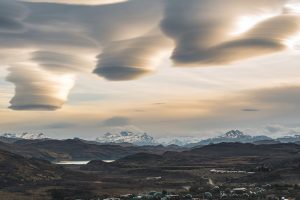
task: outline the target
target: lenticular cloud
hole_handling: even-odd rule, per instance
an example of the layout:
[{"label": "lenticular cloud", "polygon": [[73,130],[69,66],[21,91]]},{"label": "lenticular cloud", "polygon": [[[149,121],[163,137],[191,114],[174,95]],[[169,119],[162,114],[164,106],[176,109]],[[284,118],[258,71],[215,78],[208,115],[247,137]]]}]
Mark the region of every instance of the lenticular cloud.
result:
[{"label": "lenticular cloud", "polygon": [[[143,0],[117,1],[113,0],[105,1],[96,0],[88,1],[74,0],[70,1],[62,0],[30,0],[26,1],[0,0],[0,56],[3,66],[9,66],[9,73],[7,80],[15,85],[15,94],[11,102],[10,109],[21,110],[55,110],[61,108],[74,84],[76,76],[81,73],[94,73],[104,79],[111,81],[125,81],[134,80],[152,74],[157,70],[161,55],[170,55],[174,65],[183,67],[223,65],[242,60],[279,52],[291,47],[300,36],[300,9],[298,1],[278,0],[184,0]],[[104,2],[110,5],[102,5],[98,2]]]},{"label": "lenticular cloud", "polygon": [[[239,1],[205,0],[191,0],[185,1],[175,0],[173,1],[166,1],[165,16],[161,23],[161,28],[175,43],[175,47],[171,58],[180,66],[189,65],[206,65],[225,64],[247,58],[259,56],[284,50],[287,46],[286,41],[293,37],[299,35],[300,25],[300,15],[285,10],[287,1],[283,0],[269,0],[263,1],[257,0],[251,1],[243,0]],[[249,29],[237,35],[233,34],[239,21],[245,17],[250,17],[254,20],[257,16],[261,16],[261,20],[257,20]]]}]

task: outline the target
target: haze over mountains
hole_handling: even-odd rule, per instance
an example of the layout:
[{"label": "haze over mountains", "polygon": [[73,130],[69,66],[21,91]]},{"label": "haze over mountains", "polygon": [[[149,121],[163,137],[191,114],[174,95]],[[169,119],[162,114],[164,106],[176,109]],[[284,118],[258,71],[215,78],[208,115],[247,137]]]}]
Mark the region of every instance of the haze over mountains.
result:
[{"label": "haze over mountains", "polygon": [[[276,138],[272,138],[268,136],[264,135],[251,136],[242,132],[238,130],[232,130],[218,136],[205,139],[201,139],[200,137],[179,137],[155,138],[145,132],[131,131],[126,130],[115,133],[108,132],[102,136],[90,141],[84,141],[89,143],[110,144],[124,144],[140,146],[148,146],[165,145],[163,146],[175,145],[185,147],[191,147],[207,145],[212,144],[233,142],[246,143],[262,144],[285,143],[295,143],[300,142],[300,135],[288,136],[284,136]],[[42,133],[36,134],[30,133],[14,134],[8,133],[0,135],[0,141],[8,143],[12,143],[19,140],[52,140]]]},{"label": "haze over mountains", "polygon": [[263,135],[253,136],[245,134],[238,130],[231,130],[219,136],[206,139],[202,139],[199,137],[176,137],[160,138],[156,139],[146,133],[133,132],[129,131],[122,131],[118,133],[106,133],[103,137],[99,137],[95,140],[100,143],[130,143],[136,145],[166,145],[164,146],[173,145],[184,146],[188,147],[206,145],[213,143],[215,144],[220,143],[236,142],[243,143],[271,142],[276,143],[287,143],[291,142],[291,143],[300,141],[300,135],[290,136],[285,136],[277,138],[273,138]]}]

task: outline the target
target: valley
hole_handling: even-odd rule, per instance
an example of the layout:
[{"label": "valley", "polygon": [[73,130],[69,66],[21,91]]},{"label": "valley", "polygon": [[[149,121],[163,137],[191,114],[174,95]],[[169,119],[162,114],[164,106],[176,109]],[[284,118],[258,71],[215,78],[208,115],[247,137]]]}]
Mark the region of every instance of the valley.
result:
[{"label": "valley", "polygon": [[[147,196],[149,192],[154,191],[160,192],[166,191],[170,194],[178,195],[182,197],[189,194],[202,200],[205,192],[211,192],[217,199],[217,195],[213,192],[217,186],[221,191],[237,188],[247,188],[247,191],[253,191],[257,188],[261,188],[265,185],[270,185],[264,189],[263,196],[274,195],[286,195],[285,191],[273,188],[288,187],[292,199],[300,195],[294,188],[300,181],[300,145],[291,143],[271,144],[232,143],[211,144],[195,148],[186,148],[175,146],[144,146],[108,144],[93,144],[80,140],[74,140],[20,140],[14,143],[1,143],[0,160],[1,183],[0,195],[19,200],[18,195],[25,195],[39,199],[104,199],[108,197],[119,197],[125,194],[133,194]],[[101,160],[113,159],[115,162],[106,162]],[[59,165],[52,162],[61,160]],[[84,159],[87,162],[81,163]]]}]

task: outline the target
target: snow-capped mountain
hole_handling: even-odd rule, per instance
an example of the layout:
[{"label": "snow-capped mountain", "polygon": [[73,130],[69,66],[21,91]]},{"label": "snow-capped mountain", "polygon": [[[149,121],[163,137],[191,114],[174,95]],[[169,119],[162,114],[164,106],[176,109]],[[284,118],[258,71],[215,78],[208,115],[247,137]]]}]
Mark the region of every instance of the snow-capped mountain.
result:
[{"label": "snow-capped mountain", "polygon": [[25,139],[31,140],[42,139],[48,138],[42,133],[36,134],[32,133],[29,133],[25,132],[27,133],[23,133],[17,136],[20,138]]},{"label": "snow-capped mountain", "polygon": [[146,133],[141,131],[133,131],[126,130],[124,131],[118,131],[114,133],[110,132],[104,134],[104,136],[96,138],[96,141],[100,143],[129,143],[141,146],[144,145],[165,145],[163,146],[173,145],[184,146],[189,147],[207,145],[213,143],[231,142],[252,143],[257,141],[272,140],[272,139],[266,136],[253,136],[247,135],[242,132],[238,130],[232,130],[221,135],[220,136],[202,140],[198,137],[171,137],[161,138],[155,139]]},{"label": "snow-capped mountain", "polygon": [[219,136],[206,139],[202,139],[199,137],[185,137],[161,138],[157,139],[157,143],[165,145],[169,145],[174,144],[180,146],[190,147],[207,145],[213,143],[232,142],[249,143],[253,143],[259,141],[263,141],[272,140],[272,138],[263,135],[259,136],[253,136],[247,135],[242,132],[238,130],[231,130]]},{"label": "snow-capped mountain", "polygon": [[238,130],[232,130],[228,132],[227,132],[224,134],[217,137],[206,139],[199,142],[194,145],[207,145],[213,143],[232,142],[248,143],[252,143],[257,141],[268,140],[272,140],[272,138],[263,135],[259,136],[253,136],[247,135],[242,132]]},{"label": "snow-capped mountain", "polygon": [[232,130],[230,131],[225,133],[224,135],[218,137],[223,138],[237,138],[252,137],[244,134],[242,134],[244,133],[238,130]]},{"label": "snow-capped mountain", "polygon": [[129,131],[119,131],[121,132],[113,133],[109,132],[107,133],[102,137],[100,137],[96,138],[96,141],[100,143],[129,143],[141,146],[144,145],[151,145],[156,144],[156,143],[153,137],[152,137],[146,133],[137,132]]},{"label": "snow-capped mountain", "polygon": [[300,142],[300,135],[297,135],[293,136],[286,136],[278,138],[276,140],[283,143],[289,143]]},{"label": "snow-capped mountain", "polygon": [[17,138],[16,134],[8,133],[3,133],[5,134],[1,134],[0,137],[11,138]]},{"label": "snow-capped mountain", "polygon": [[202,138],[192,137],[168,137],[164,138],[159,138],[155,141],[159,144],[161,144],[165,146],[172,145],[184,146],[190,143],[196,143],[202,140],[200,139]]},{"label": "snow-capped mountain", "polygon": [[5,133],[1,135],[0,136],[1,137],[13,139],[24,139],[31,140],[42,139],[46,139],[47,137],[42,133],[37,134],[33,133],[29,133],[25,132],[25,133],[18,134],[10,133]]}]

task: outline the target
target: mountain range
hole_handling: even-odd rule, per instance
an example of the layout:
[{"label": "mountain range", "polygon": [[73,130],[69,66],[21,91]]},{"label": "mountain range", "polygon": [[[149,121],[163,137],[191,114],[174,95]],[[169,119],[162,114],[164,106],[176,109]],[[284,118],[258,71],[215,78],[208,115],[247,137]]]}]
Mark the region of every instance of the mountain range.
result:
[{"label": "mountain range", "polygon": [[99,137],[95,140],[100,143],[129,143],[140,146],[147,145],[165,145],[163,146],[174,145],[188,147],[194,147],[207,145],[211,144],[226,143],[233,142],[246,143],[263,144],[286,143],[293,143],[300,142],[300,135],[290,136],[286,136],[275,139],[264,135],[253,136],[245,134],[238,130],[231,130],[219,136],[201,140],[203,139],[199,137],[173,137],[161,138],[155,139],[146,133],[133,132],[127,131],[122,131],[118,133],[106,133],[103,137]]},{"label": "mountain range", "polygon": [[247,135],[242,132],[238,130],[232,130],[228,132],[227,132],[224,134],[216,137],[205,139],[193,144],[188,144],[188,146],[200,146],[212,144],[225,143],[233,142],[246,143],[254,143],[258,141],[264,141],[273,140],[273,139],[267,136],[262,135],[260,136],[253,136]]},{"label": "mountain range", "polygon": [[39,140],[50,139],[42,133],[37,133],[39,134],[25,132],[20,134],[10,133],[5,133],[1,135],[0,136],[0,141],[8,143],[13,143],[18,140]]},{"label": "mountain range", "polygon": [[96,138],[96,141],[100,143],[129,143],[140,146],[147,145],[152,145],[157,144],[153,137],[152,137],[146,133],[135,132],[131,131],[121,131],[118,133],[111,133],[109,132],[103,135],[105,136]]},{"label": "mountain range", "polygon": [[[108,144],[112,145],[115,144],[123,146],[153,146],[162,145],[166,146],[173,145],[185,147],[189,148],[203,146],[211,144],[224,143],[235,142],[244,143],[265,144],[288,143],[300,143],[300,135],[290,136],[285,136],[274,139],[270,137],[264,135],[252,136],[244,133],[238,130],[232,130],[225,133],[219,136],[206,139],[202,139],[199,137],[174,137],[160,138],[156,139],[145,132],[131,131],[126,130],[115,133],[111,133],[109,132],[100,137],[98,137],[92,141],[81,140],[86,143],[95,144]],[[42,133],[38,134],[27,133],[17,134],[4,133],[6,134],[0,135],[0,141],[7,143],[13,143],[17,141],[24,140],[52,140],[46,136]]]}]

